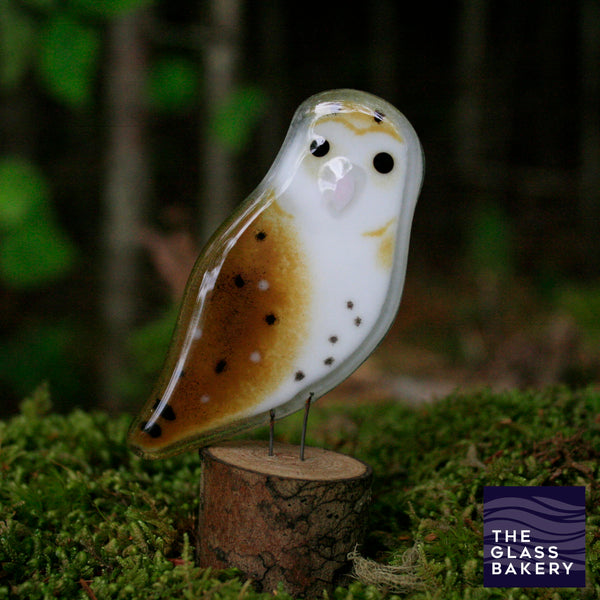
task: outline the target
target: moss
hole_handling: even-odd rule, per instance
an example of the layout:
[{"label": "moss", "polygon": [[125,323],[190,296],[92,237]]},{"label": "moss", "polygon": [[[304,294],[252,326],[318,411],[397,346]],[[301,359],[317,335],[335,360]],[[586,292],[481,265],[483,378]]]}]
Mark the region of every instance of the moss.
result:
[{"label": "moss", "polygon": [[[361,553],[388,565],[400,564],[408,549],[417,548],[419,587],[406,595],[411,598],[557,598],[596,598],[600,593],[600,491],[598,486],[600,463],[600,393],[590,390],[549,389],[543,392],[480,393],[452,396],[435,404],[410,409],[396,402],[348,407],[317,406],[311,415],[310,442],[350,453],[372,464],[375,474],[373,503],[368,537]],[[124,441],[130,418],[76,410],[67,415],[52,414],[47,389],[43,387],[22,404],[21,414],[0,425],[0,598],[200,598],[288,598],[281,590],[259,595],[237,572],[201,570],[194,563],[194,528],[200,467],[196,452],[157,462],[143,461],[128,451]],[[585,485],[587,490],[587,589],[583,590],[502,590],[482,588],[482,492],[485,485]],[[358,581],[335,591],[334,600],[379,600],[387,592]],[[278,424],[278,436],[295,442],[299,431],[299,416]]]}]

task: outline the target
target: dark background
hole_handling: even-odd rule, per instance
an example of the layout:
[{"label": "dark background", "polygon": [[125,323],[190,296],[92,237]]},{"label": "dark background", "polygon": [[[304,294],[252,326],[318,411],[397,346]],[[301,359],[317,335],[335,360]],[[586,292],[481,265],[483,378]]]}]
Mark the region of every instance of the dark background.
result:
[{"label": "dark background", "polygon": [[328,88],[360,88],[384,97],[406,114],[420,136],[426,156],[426,179],[415,215],[405,295],[399,316],[382,348],[353,380],[353,392],[366,397],[379,394],[418,400],[464,386],[521,387],[562,384],[574,387],[598,383],[599,368],[600,252],[598,243],[600,202],[600,4],[595,0],[566,2],[470,0],[440,3],[381,2],[356,6],[343,3],[162,0],[5,0],[0,25],[0,409],[6,416],[40,381],[49,380],[57,409],[100,406],[112,410],[133,410],[145,397],[165,353],[174,306],[198,249],[221,219],[257,185],[274,158],[296,107],[308,96]]}]

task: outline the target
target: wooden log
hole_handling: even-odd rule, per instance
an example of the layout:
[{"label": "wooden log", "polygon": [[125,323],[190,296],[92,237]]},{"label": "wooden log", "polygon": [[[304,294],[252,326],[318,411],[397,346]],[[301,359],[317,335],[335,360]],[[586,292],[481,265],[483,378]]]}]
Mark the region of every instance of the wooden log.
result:
[{"label": "wooden log", "polygon": [[299,446],[276,444],[273,457],[268,457],[268,446],[260,442],[236,442],[202,449],[203,469],[201,487],[198,558],[201,566],[221,569],[235,567],[254,580],[259,591],[272,592],[281,581],[285,590],[293,596],[320,597],[324,589],[330,593],[348,572],[348,554],[364,538],[372,475],[372,470],[368,465],[348,456],[322,449],[310,447],[305,448],[305,461],[299,460]]}]

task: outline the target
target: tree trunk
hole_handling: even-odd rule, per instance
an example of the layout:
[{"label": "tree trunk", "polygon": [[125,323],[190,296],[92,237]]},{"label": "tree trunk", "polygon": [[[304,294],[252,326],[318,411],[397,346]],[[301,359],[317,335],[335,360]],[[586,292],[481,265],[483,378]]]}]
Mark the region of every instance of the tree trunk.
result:
[{"label": "tree trunk", "polygon": [[299,461],[299,447],[285,444],[275,446],[274,456],[269,457],[266,443],[247,442],[202,449],[203,467],[199,529],[199,563],[205,567],[225,568],[236,567],[256,582],[258,588],[266,592],[275,591],[279,582],[283,582],[285,590],[292,595],[306,597],[320,597],[324,589],[330,593],[348,570],[348,555],[363,539],[370,496],[371,470],[369,466],[348,456],[316,448],[306,448],[306,461]]},{"label": "tree trunk", "polygon": [[587,258],[588,264],[597,265],[599,256],[597,240],[598,226],[600,219],[600,74],[598,68],[600,64],[600,7],[597,0],[582,0],[580,23],[581,41],[581,93],[580,152],[581,156],[580,171],[580,199],[579,203],[583,244],[583,258]]},{"label": "tree trunk", "polygon": [[469,184],[477,184],[482,158],[482,133],[485,83],[486,32],[487,4],[485,0],[464,0],[461,4],[457,57],[458,69],[457,77],[459,88],[457,94],[455,137],[457,164],[465,182]]},{"label": "tree trunk", "polygon": [[126,342],[132,330],[137,311],[137,301],[139,236],[146,209],[149,181],[144,134],[145,117],[143,109],[144,80],[146,71],[145,44],[141,34],[143,13],[135,13],[113,21],[109,31],[109,54],[107,78],[108,134],[107,166],[104,196],[104,232],[105,260],[103,272],[102,308],[105,327],[105,350],[100,358],[103,389],[101,400],[105,408],[119,408],[118,386],[127,369]]},{"label": "tree trunk", "polygon": [[241,10],[241,0],[212,0],[209,5],[209,18],[208,33],[204,51],[205,55],[204,66],[205,100],[202,112],[206,114],[206,118],[202,118],[200,124],[202,128],[201,136],[202,144],[200,159],[202,176],[200,221],[200,243],[205,243],[210,236],[231,211],[234,205],[236,173],[234,157],[231,151],[216,142],[210,130],[210,125],[214,120],[220,107],[226,100],[234,85],[240,50]]},{"label": "tree trunk", "polygon": [[286,42],[286,24],[284,18],[284,8],[283,3],[275,2],[264,2],[259,5],[259,27],[260,43],[257,49],[261,67],[260,86],[267,93],[268,104],[265,116],[263,120],[264,126],[260,128],[260,134],[257,139],[259,151],[259,161],[253,174],[254,182],[257,183],[266,173],[270,167],[283,141],[288,125],[288,118],[284,114],[283,108],[286,104],[286,93],[289,93],[288,69],[286,68],[289,46]]}]

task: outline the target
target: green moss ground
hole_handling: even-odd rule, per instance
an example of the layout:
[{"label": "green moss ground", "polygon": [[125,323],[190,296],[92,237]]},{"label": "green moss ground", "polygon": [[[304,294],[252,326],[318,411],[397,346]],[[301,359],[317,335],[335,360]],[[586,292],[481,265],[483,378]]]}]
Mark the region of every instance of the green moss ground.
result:
[{"label": "green moss ground", "polygon": [[[393,402],[373,405],[359,404],[348,407],[317,405],[311,413],[310,443],[349,453],[371,464],[374,469],[374,496],[367,540],[359,552],[386,565],[399,564],[405,551],[412,548],[416,557],[412,569],[419,583],[401,596],[420,599],[505,598],[600,598],[600,392],[589,390],[574,392],[554,388],[543,392],[478,393],[452,396],[438,403],[412,408]],[[206,572],[194,566],[194,533],[200,465],[196,452],[157,462],[142,461],[124,446],[129,418],[75,411],[67,415],[52,414],[47,389],[41,388],[23,404],[21,414],[0,425],[0,598],[137,599],[192,598],[233,600],[288,596],[281,591],[260,595],[235,572]],[[587,589],[486,589],[482,587],[482,493],[485,485],[585,485],[587,502]],[[336,591],[335,599],[376,600],[393,594],[358,581]],[[278,424],[279,435],[290,442],[298,439],[300,424],[298,415]]]}]

